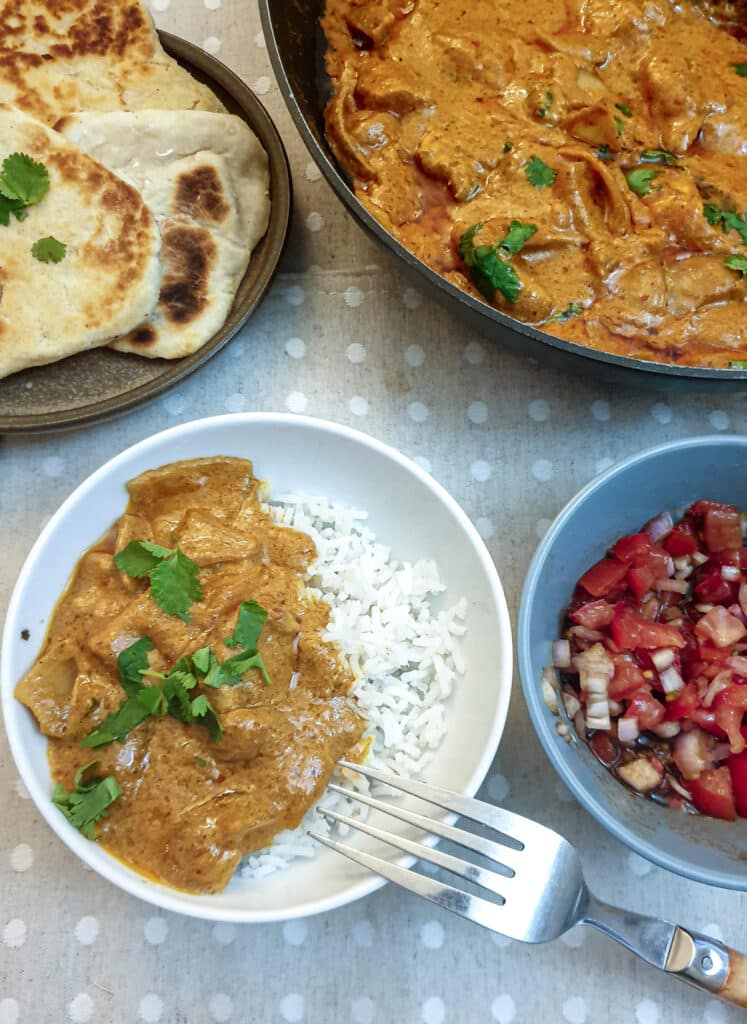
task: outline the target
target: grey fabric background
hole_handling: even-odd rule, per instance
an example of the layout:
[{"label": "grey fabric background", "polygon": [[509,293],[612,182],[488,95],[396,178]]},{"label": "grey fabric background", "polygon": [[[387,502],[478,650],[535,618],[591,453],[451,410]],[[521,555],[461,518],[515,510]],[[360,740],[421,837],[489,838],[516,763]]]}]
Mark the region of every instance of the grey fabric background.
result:
[{"label": "grey fabric background", "polygon": [[[154,0],[158,24],[214,51],[253,87],[277,121],[291,157],[296,191],[293,232],[279,278],[245,333],[191,380],[165,397],[109,424],[53,437],[0,440],[0,609],[4,610],[21,564],[44,522],[77,484],[114,453],[166,426],[202,416],[245,409],[302,411],[357,426],[419,458],[465,507],[489,542],[514,616],[528,559],[548,522],[579,487],[609,463],[657,441],[709,432],[747,429],[745,395],[698,397],[617,392],[534,366],[469,333],[458,320],[405,286],[396,263],[366,239],[322,183],[292,125],[273,81],[252,0]],[[721,1024],[743,1015],[657,974],[602,938],[580,930],[545,948],[508,943],[390,888],[335,913],[282,926],[218,927],[159,912],[111,887],[77,862],[41,821],[17,780],[4,735],[0,738],[0,1024],[132,1024],[234,1022],[242,1024],[407,1024],[545,1022],[564,1024]],[[483,790],[488,796],[559,829],[580,847],[589,881],[603,898],[690,924],[746,947],[745,897],[684,881],[640,860],[599,829],[562,788],[537,745],[516,684],[511,713],[499,755]]]}]

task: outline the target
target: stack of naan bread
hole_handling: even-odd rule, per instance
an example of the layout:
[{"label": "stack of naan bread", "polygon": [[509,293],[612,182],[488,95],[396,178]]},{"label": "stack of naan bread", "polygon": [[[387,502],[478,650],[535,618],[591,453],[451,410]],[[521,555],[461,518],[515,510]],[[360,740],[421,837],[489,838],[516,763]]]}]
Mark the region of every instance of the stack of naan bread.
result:
[{"label": "stack of naan bread", "polygon": [[[46,198],[0,228],[0,377],[101,345],[149,357],[180,358],[201,348],[224,324],[254,248],[267,229],[270,208],[268,161],[260,144],[241,118],[227,113],[215,95],[167,56],[161,47],[152,21],[138,0],[6,0],[0,3],[0,162],[13,153],[25,153],[48,168],[50,186]],[[35,240],[52,236],[67,245],[65,257],[60,263],[42,263],[30,253]]]}]

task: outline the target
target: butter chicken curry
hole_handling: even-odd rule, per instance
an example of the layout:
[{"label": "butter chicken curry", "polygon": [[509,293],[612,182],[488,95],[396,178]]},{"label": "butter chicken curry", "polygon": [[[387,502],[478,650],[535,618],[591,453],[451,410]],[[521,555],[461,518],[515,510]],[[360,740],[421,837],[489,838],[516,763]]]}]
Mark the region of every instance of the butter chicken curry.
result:
[{"label": "butter chicken curry", "polygon": [[217,892],[227,885],[242,855],[266,847],[279,831],[296,826],[324,788],[338,757],[355,755],[365,725],[346,697],[354,680],[336,648],[322,639],[330,607],[307,595],[303,578],[316,553],[309,536],[273,524],[260,502],[251,463],[231,457],[183,461],[144,474],[129,483],[130,506],[109,533],[83,555],[55,612],[41,655],[17,688],[16,696],[32,711],[48,741],[48,754],[57,805],[77,827],[127,864],[162,883],[191,892]]},{"label": "butter chicken curry", "polygon": [[329,140],[363,204],[399,241],[448,280],[515,317],[582,345],[649,360],[720,367],[747,358],[747,50],[739,26],[746,4],[660,0],[327,0],[323,26],[328,40],[327,65],[336,92],[325,113]]}]

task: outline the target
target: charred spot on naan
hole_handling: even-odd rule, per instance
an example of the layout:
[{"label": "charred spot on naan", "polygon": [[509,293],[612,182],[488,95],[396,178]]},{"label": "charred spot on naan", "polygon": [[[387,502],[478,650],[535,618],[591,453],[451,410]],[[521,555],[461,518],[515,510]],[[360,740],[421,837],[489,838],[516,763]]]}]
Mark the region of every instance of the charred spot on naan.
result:
[{"label": "charred spot on naan", "polygon": [[208,305],[209,280],[217,259],[217,248],[209,232],[201,228],[173,224],[162,231],[162,258],[165,269],[160,298],[161,305],[168,320],[175,324],[186,325],[198,318]]},{"label": "charred spot on naan", "polygon": [[230,207],[226,201],[222,182],[216,170],[213,166],[207,164],[182,174],[177,178],[175,197],[175,211],[196,220],[207,220],[220,224],[230,214]]},{"label": "charred spot on naan", "polygon": [[157,333],[154,327],[150,324],[144,324],[129,335],[128,340],[135,344],[144,346],[155,343],[157,339]]}]

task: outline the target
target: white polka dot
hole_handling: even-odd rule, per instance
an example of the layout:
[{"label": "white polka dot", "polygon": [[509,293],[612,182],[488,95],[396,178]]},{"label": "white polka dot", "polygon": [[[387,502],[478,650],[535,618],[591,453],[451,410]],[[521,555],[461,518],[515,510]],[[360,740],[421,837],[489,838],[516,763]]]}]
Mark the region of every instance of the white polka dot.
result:
[{"label": "white polka dot", "polygon": [[306,344],[301,338],[293,337],[286,342],[285,346],[285,350],[288,355],[295,359],[299,359],[303,358],[306,352]]},{"label": "white polka dot", "polygon": [[26,800],[30,800],[30,794],[23,781],[19,778],[15,780],[14,786],[17,796],[21,799]]},{"label": "white polka dot", "polygon": [[214,36],[209,36],[203,40],[202,47],[206,52],[212,55],[216,55],[219,53],[222,44],[220,39]]},{"label": "white polka dot", "polygon": [[365,996],[356,999],[352,1004],[351,1011],[352,1020],[357,1024],[373,1024],[375,1013],[375,1007],[373,1001],[369,998]]},{"label": "white polka dot", "polygon": [[595,400],[591,406],[591,411],[594,418],[599,421],[604,422],[608,421],[610,418],[610,407],[608,402],[604,400]]},{"label": "white polka dot", "polygon": [[422,296],[413,287],[408,287],[403,294],[403,301],[406,308],[413,310],[417,309],[422,303]]},{"label": "white polka dot", "polygon": [[354,364],[359,364],[364,362],[366,358],[366,351],[365,346],[359,343],[351,343],[346,350],[346,354],[349,361]]},{"label": "white polka dot", "polygon": [[532,468],[532,474],[537,481],[546,482],[553,478],[554,472],[552,463],[546,459],[539,459],[534,461]]},{"label": "white polka dot", "polygon": [[185,411],[187,404],[185,398],[178,394],[170,394],[163,399],[163,406],[168,415],[177,416]]},{"label": "white polka dot", "polygon": [[730,422],[728,414],[722,410],[714,410],[709,417],[709,422],[713,428],[719,431],[724,431],[728,429]]},{"label": "white polka dot", "polygon": [[439,921],[432,920],[425,923],[422,927],[420,933],[420,937],[423,944],[426,948],[433,950],[439,949],[442,947],[444,939],[444,929],[442,925]]},{"label": "white polka dot", "polygon": [[423,423],[429,417],[429,409],[424,403],[418,402],[414,402],[409,404],[407,408],[408,415],[415,423]]},{"label": "white polka dot", "polygon": [[154,11],[159,12],[165,11],[169,8],[170,4],[170,0],[151,0],[151,6]]},{"label": "white polka dot", "polygon": [[10,861],[12,869],[17,872],[25,872],[33,865],[34,859],[34,854],[32,849],[27,843],[21,843],[15,847],[11,853]]},{"label": "white polka dot", "polygon": [[235,925],[228,923],[222,922],[215,925],[213,929],[213,937],[216,942],[223,946],[228,946],[234,941],[236,933],[236,929]]},{"label": "white polka dot", "polygon": [[484,482],[491,478],[492,472],[490,464],[484,460],[477,460],[472,463],[470,469],[471,475],[476,481]]},{"label": "white polka dot", "polygon": [[598,474],[603,472],[614,464],[614,460],[609,457],[602,457],[596,461],[595,466],[595,472]]},{"label": "white polka dot", "polygon": [[166,920],[162,917],[154,916],[147,921],[144,928],[144,933],[146,941],[151,945],[161,945],[165,940],[168,933],[168,925]]},{"label": "white polka dot", "polygon": [[300,414],[304,413],[307,407],[307,398],[302,392],[294,391],[287,396],[285,401],[286,407],[290,412]]},{"label": "white polka dot", "polygon": [[246,408],[247,400],[245,396],[238,392],[235,392],[227,397],[224,402],[224,407],[228,412],[237,413],[242,411]]},{"label": "white polka dot", "polygon": [[577,926],[561,936],[561,941],[568,947],[572,949],[579,949],[583,944],[586,937],[586,930],[581,926]]},{"label": "white polka dot", "polygon": [[465,360],[472,365],[478,365],[482,363],[484,359],[484,347],[478,343],[473,341],[466,346],[464,353]]},{"label": "white polka dot", "polygon": [[502,994],[494,999],[491,1005],[491,1012],[494,1019],[500,1024],[510,1024],[514,1021],[516,1013],[515,1003],[512,997],[507,994]]},{"label": "white polka dot", "polygon": [[637,1024],[657,1024],[659,1013],[658,1005],[650,999],[646,998],[637,1003],[635,1013]]},{"label": "white polka dot", "polygon": [[645,877],[652,871],[653,865],[648,861],[636,854],[631,852],[627,858],[628,867],[631,872],[638,877]]},{"label": "white polka dot", "polygon": [[374,930],[372,925],[367,919],[356,923],[353,928],[353,940],[356,946],[360,948],[369,948],[373,946],[374,936]]},{"label": "white polka dot", "polygon": [[206,9],[213,11],[220,9],[222,5],[222,0],[204,0],[204,5]]},{"label": "white polka dot", "polygon": [[552,520],[545,518],[540,518],[535,525],[535,534],[539,539],[543,538],[552,524]]},{"label": "white polka dot", "polygon": [[297,307],[302,305],[305,300],[305,290],[300,286],[294,285],[287,288],[284,296],[286,301],[289,305]]},{"label": "white polka dot", "polygon": [[324,219],[320,213],[312,210],[308,215],[306,219],[306,227],[312,232],[319,232],[324,228],[325,224]]},{"label": "white polka dot", "polygon": [[301,995],[294,992],[283,997],[280,1003],[280,1012],[284,1020],[292,1024],[299,1022],[303,1019],[304,1011],[304,1001]]},{"label": "white polka dot", "polygon": [[[727,1024],[728,1018],[727,1012],[725,1006],[721,1003],[713,1000],[706,1005],[703,1018],[704,1024]],[[0,1016],[0,1022],[3,1020]]]},{"label": "white polka dot", "polygon": [[303,944],[307,936],[308,930],[308,926],[306,921],[302,919],[287,921],[283,928],[283,934],[284,940],[288,945],[295,946],[299,946]]},{"label": "white polka dot", "polygon": [[584,1024],[587,1018],[587,1008],[585,1002],[581,997],[576,996],[568,999],[563,1003],[562,1008],[563,1018],[571,1024]]},{"label": "white polka dot", "polygon": [[252,85],[252,91],[258,95],[264,95],[268,93],[271,87],[271,79],[267,76],[259,76]]},{"label": "white polka dot", "polygon": [[432,473],[432,466],[430,461],[427,457],[421,456],[414,456],[413,461],[423,470],[428,473]]},{"label": "white polka dot", "polygon": [[425,1024],[441,1024],[445,1019],[445,1005],[442,999],[434,996],[427,999],[422,1005],[422,1019]]},{"label": "white polka dot", "polygon": [[148,993],[140,1002],[138,1009],[138,1018],[146,1024],[156,1024],[160,1021],[163,1008],[163,1003],[159,996],[154,993]]},{"label": "white polka dot", "polygon": [[512,945],[512,939],[505,935],[495,932],[491,932],[490,936],[492,943],[500,948],[506,948]]},{"label": "white polka dot", "polygon": [[44,459],[42,464],[44,474],[51,478],[58,478],[63,474],[65,467],[65,462],[60,456],[49,456]]},{"label": "white polka dot", "polygon": [[532,420],[536,422],[543,422],[549,419],[550,413],[550,408],[548,403],[545,400],[539,399],[531,402],[528,408],[529,415]]},{"label": "white polka dot", "polygon": [[220,1024],[225,1024],[230,1018],[233,1012],[233,1004],[231,999],[226,993],[216,993],[209,999],[209,1011],[212,1019]]},{"label": "white polka dot", "polygon": [[258,49],[262,49],[266,48],[266,42],[262,31],[258,31],[255,35],[254,40],[255,45]]},{"label": "white polka dot", "polygon": [[16,948],[20,947],[25,943],[27,935],[27,926],[23,920],[17,918],[9,921],[5,926],[3,930],[3,941],[4,945],[10,948]]},{"label": "white polka dot", "polygon": [[475,525],[480,535],[483,540],[489,540],[495,535],[495,528],[493,523],[489,518],[483,517],[478,517],[475,521]]},{"label": "white polka dot", "polygon": [[68,1006],[68,1014],[70,1019],[77,1024],[87,1024],[91,1019],[93,1013],[94,1007],[93,1001],[87,993],[78,993],[71,1001]]},{"label": "white polka dot", "polygon": [[563,803],[572,803],[576,800],[573,795],[567,787],[559,780],[554,787],[555,796]]},{"label": "white polka dot", "polygon": [[362,290],[355,286],[349,286],[344,293],[344,299],[346,304],[351,308],[359,307],[365,301],[365,296]]},{"label": "white polka dot", "polygon": [[708,935],[714,939],[721,942],[725,942],[725,937],[722,928],[716,923],[708,923],[701,930],[704,934]]},{"label": "white polka dot", "polygon": [[510,793],[510,787],[506,777],[499,772],[489,777],[487,784],[487,791],[493,801],[500,802],[504,801]]},{"label": "white polka dot", "polygon": [[83,945],[91,945],[95,942],[99,932],[99,923],[96,916],[88,915],[81,918],[76,924],[74,933],[77,941]]},{"label": "white polka dot", "polygon": [[405,351],[405,360],[409,366],[415,368],[424,364],[426,357],[426,353],[420,345],[414,344],[410,344]]},{"label": "white polka dot", "polygon": [[363,416],[367,415],[369,407],[367,400],[363,397],[355,394],[349,401],[349,407],[352,414],[356,416]]},{"label": "white polka dot", "polygon": [[650,412],[652,417],[660,424],[665,425],[671,421],[672,417],[672,408],[665,403],[661,402],[656,402],[651,408]]},{"label": "white polka dot", "polygon": [[20,1008],[18,1002],[13,998],[7,997],[0,1000],[0,1024],[18,1024],[20,1013]]},{"label": "white polka dot", "polygon": [[481,401],[474,401],[469,406],[467,412],[468,417],[473,424],[482,424],[486,422],[488,417],[488,410],[486,404]]},{"label": "white polka dot", "polygon": [[321,172],[315,163],[310,161],[306,164],[305,171],[305,177],[310,182],[317,182],[322,178]]}]

